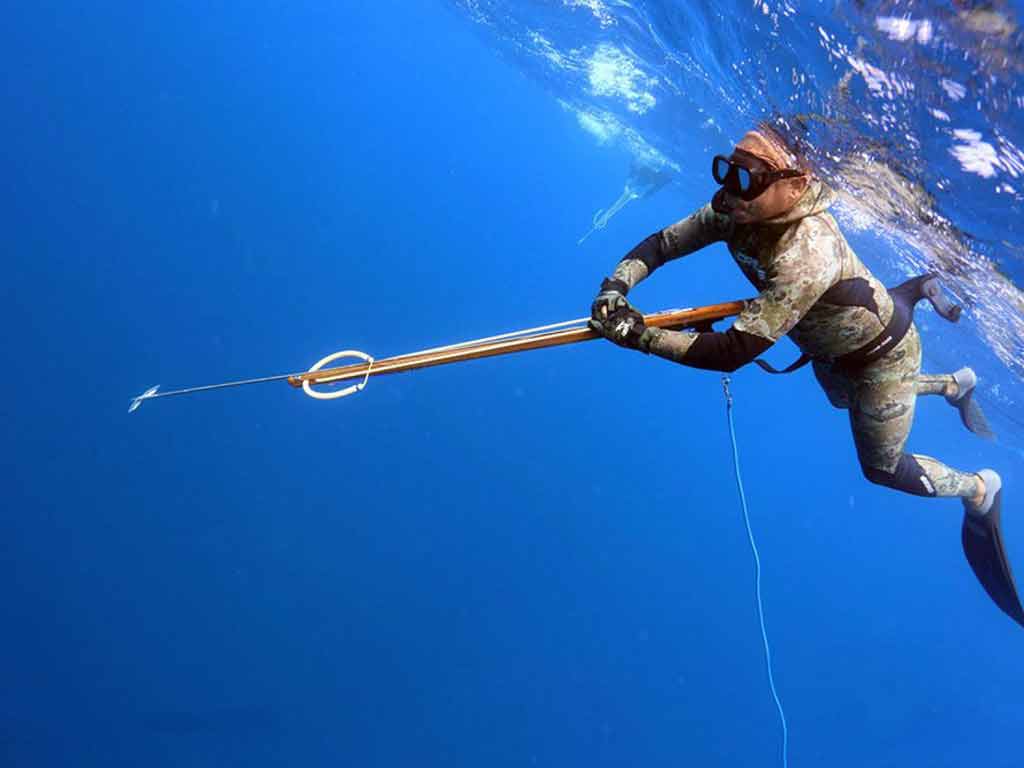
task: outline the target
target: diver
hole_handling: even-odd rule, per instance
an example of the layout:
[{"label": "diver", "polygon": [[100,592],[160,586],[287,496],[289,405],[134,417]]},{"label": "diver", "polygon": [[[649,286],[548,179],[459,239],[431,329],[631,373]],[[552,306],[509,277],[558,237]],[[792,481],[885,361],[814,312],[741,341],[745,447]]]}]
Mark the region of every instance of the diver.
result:
[{"label": "diver", "polygon": [[[926,298],[944,319],[956,321],[961,310],[944,296],[934,275],[922,275],[888,291],[857,257],[827,210],[836,196],[811,170],[782,129],[766,122],[744,135],[729,156],[715,156],[711,173],[720,187],[710,202],[686,218],[644,239],[619,262],[611,277],[604,279],[591,310],[591,328],[616,344],[696,368],[729,372],[753,361],[771,373],[787,373],[809,362],[831,405],[848,411],[856,450],[864,476],[874,483],[917,496],[961,498],[965,509],[961,540],[967,559],[985,590],[1002,610],[1024,627],[1024,615],[1003,545],[1001,531],[1002,481],[993,469],[965,473],[931,457],[905,452],[918,395],[942,395],[958,412],[967,429],[986,438],[993,436],[974,395],[977,379],[970,367],[942,376],[921,373],[922,343],[913,321],[914,304]],[[735,262],[759,292],[725,333],[709,328],[680,331],[645,327],[643,315],[626,300],[628,292],[663,264],[719,241],[725,242]],[[785,334],[802,350],[801,359],[781,372],[757,358]]]},{"label": "diver", "polygon": [[613,216],[617,215],[624,207],[634,200],[647,199],[671,182],[672,174],[668,166],[664,164],[657,167],[641,162],[634,157],[623,191],[619,197],[609,208],[600,210],[593,216],[591,228],[576,243],[581,246],[594,232],[605,228]]}]

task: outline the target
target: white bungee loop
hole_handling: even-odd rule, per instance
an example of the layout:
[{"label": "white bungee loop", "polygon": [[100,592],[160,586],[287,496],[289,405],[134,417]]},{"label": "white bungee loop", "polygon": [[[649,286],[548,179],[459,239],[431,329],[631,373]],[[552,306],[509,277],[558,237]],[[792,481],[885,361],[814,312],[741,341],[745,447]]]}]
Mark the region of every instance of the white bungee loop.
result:
[{"label": "white bungee loop", "polygon": [[361,351],[355,350],[344,350],[329,355],[321,359],[310,368],[306,373],[314,373],[327,364],[346,357],[352,357],[360,359],[368,363],[364,378],[358,383],[340,390],[329,392],[320,392],[313,389],[309,380],[304,380],[302,386],[303,392],[314,399],[323,400],[333,400],[351,395],[364,389],[369,379],[374,361],[373,357]]}]

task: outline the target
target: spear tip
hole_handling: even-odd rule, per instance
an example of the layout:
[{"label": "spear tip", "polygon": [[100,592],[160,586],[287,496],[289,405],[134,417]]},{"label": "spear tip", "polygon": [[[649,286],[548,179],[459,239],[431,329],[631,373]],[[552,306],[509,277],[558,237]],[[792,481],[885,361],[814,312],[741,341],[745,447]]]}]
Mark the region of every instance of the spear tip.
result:
[{"label": "spear tip", "polygon": [[139,408],[144,400],[153,397],[156,393],[160,385],[156,385],[148,389],[140,395],[133,398],[129,407],[128,413],[133,413]]}]

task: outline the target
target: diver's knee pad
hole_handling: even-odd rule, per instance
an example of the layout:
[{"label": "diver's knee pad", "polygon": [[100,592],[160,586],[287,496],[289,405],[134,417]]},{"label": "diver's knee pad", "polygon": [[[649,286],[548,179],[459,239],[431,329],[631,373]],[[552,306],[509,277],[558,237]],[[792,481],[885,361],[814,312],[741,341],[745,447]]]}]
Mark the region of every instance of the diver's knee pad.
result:
[{"label": "diver's knee pad", "polygon": [[862,469],[866,478],[873,483],[918,496],[934,497],[936,493],[934,486],[921,465],[911,454],[902,454],[896,467],[892,472],[862,465]]}]

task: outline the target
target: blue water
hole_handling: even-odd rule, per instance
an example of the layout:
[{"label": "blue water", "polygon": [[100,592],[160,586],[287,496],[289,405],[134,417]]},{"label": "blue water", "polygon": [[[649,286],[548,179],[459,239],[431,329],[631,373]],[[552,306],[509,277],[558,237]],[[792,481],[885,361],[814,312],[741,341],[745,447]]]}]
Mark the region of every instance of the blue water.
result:
[{"label": "blue water", "polygon": [[[724,399],[718,377],[595,343],[375,379],[359,396],[325,405],[278,383],[146,404],[129,417],[128,399],[157,383],[169,388],[304,369],[332,350],[357,347],[379,357],[585,315],[598,283],[632,244],[708,200],[710,160],[767,109],[820,111],[842,121],[810,136],[822,168],[846,193],[840,220],[864,260],[890,281],[924,266],[939,268],[970,311],[960,328],[923,323],[931,369],[975,365],[1000,443],[970,439],[941,399],[921,403],[910,447],[964,468],[997,467],[1006,483],[1005,537],[1015,562],[1024,562],[1021,486],[1021,232],[1019,32],[979,35],[941,3],[722,5],[582,1],[179,4],[64,3],[21,4],[8,10],[2,52],[6,280],[0,284],[6,351],[0,568],[6,595],[0,653],[0,764],[21,766],[488,765],[780,765],[781,731],[764,668],[751,557],[733,477]],[[961,558],[959,504],[899,496],[862,480],[844,414],[831,410],[807,372],[778,378],[743,369],[732,381],[743,478],[764,568],[765,611],[794,766],[1019,766],[1021,631],[989,603]],[[662,271],[632,296],[644,310],[741,298],[751,291],[720,245]],[[867,179],[887,163],[904,178],[875,199],[841,160],[868,151]],[[866,63],[914,82],[912,96],[880,92]],[[843,106],[829,98],[854,56],[862,64]],[[934,84],[944,78],[973,91],[957,101]],[[599,218],[628,188],[638,192],[611,217]],[[789,363],[788,341],[768,356]]]}]

